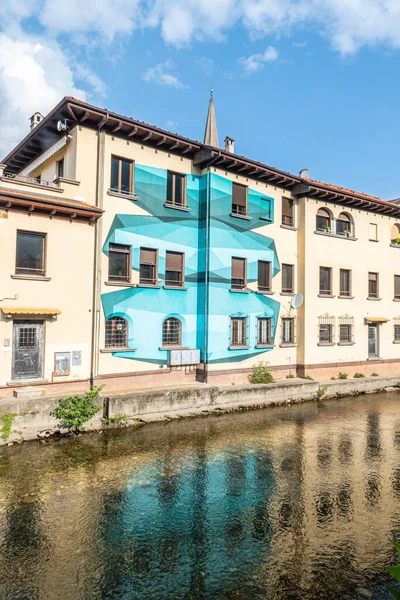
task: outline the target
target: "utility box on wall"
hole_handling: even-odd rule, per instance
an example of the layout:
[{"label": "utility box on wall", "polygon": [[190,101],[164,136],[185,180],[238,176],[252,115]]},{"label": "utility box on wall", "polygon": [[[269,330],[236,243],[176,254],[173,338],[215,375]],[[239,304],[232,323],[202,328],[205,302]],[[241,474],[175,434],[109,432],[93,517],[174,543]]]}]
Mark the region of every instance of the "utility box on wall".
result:
[{"label": "utility box on wall", "polygon": [[200,362],[200,349],[187,349],[185,350],[171,350],[169,353],[169,366],[181,366],[198,365]]}]

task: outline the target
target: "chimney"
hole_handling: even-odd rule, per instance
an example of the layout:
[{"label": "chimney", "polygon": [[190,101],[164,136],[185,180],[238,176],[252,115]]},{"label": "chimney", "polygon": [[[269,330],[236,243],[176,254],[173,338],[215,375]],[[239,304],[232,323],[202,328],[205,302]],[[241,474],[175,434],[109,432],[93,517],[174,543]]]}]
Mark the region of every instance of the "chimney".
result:
[{"label": "chimney", "polygon": [[304,168],[306,169],[302,169],[299,173],[300,177],[304,178],[305,179],[311,179],[311,175],[308,169]]},{"label": "chimney", "polygon": [[225,139],[225,151],[234,154],[234,139],[228,136]]},{"label": "chimney", "polygon": [[32,130],[42,121],[44,117],[43,116],[40,112],[35,112],[30,118],[30,130]]}]

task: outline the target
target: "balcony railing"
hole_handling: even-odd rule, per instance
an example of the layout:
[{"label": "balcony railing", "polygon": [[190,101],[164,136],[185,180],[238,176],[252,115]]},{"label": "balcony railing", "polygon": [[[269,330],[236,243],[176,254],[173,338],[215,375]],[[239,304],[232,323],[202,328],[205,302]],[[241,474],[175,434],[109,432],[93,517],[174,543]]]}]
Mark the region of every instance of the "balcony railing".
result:
[{"label": "balcony railing", "polygon": [[12,181],[16,183],[21,183],[45,186],[46,187],[55,189],[59,189],[59,187],[56,183],[41,179],[41,178],[25,176],[8,173],[3,173],[2,179],[5,180]]}]

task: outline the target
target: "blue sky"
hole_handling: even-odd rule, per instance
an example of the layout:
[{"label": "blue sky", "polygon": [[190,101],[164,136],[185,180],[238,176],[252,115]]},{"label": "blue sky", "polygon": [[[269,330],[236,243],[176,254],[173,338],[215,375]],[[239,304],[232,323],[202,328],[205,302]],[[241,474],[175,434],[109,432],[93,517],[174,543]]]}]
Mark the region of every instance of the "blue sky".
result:
[{"label": "blue sky", "polygon": [[0,26],[0,151],[3,156],[28,130],[28,117],[36,110],[46,113],[64,95],[69,94],[199,140],[203,137],[210,87],[213,86],[220,143],[226,135],[234,136],[237,153],[295,173],[307,166],[313,178],[388,198],[400,196],[400,185],[397,180],[399,125],[400,2],[395,0],[87,0],[3,0],[5,19]]}]

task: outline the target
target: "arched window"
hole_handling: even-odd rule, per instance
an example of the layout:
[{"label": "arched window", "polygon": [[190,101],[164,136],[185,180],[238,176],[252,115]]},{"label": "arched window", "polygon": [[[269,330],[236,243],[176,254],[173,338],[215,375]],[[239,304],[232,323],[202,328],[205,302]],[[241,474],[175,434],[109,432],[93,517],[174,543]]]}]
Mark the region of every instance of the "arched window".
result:
[{"label": "arched window", "polygon": [[326,209],[322,208],[320,208],[317,213],[316,220],[316,227],[317,231],[331,231],[331,216],[330,212]]},{"label": "arched window", "polygon": [[347,213],[341,212],[336,222],[336,233],[340,235],[346,235],[348,236],[353,235],[352,219],[351,218]]},{"label": "arched window", "polygon": [[163,324],[162,335],[162,346],[181,346],[182,342],[182,327],[181,322],[178,318],[174,317],[170,317],[165,320]]},{"label": "arched window", "polygon": [[400,225],[398,224],[394,224],[391,231],[391,243],[396,245],[400,245]]},{"label": "arched window", "polygon": [[126,348],[128,345],[128,325],[126,320],[120,317],[112,317],[107,320],[105,326],[105,348]]}]

